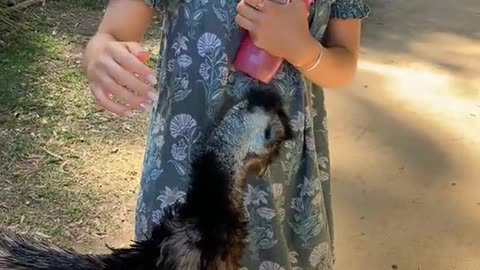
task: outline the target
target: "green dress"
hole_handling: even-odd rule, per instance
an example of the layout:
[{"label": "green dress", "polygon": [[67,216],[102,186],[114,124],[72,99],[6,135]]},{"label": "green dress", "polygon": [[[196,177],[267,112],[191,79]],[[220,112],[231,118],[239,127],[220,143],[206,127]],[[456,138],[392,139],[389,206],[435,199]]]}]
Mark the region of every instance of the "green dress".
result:
[{"label": "green dress", "polygon": [[[148,5],[164,13],[164,20],[159,62],[157,67],[159,96],[152,110],[140,190],[136,212],[135,239],[142,239],[150,234],[153,225],[162,218],[162,208],[184,199],[189,174],[192,148],[219,107],[223,99],[238,99],[259,82],[233,69],[231,64],[239,45],[243,32],[234,22],[238,0],[145,0]],[[242,264],[242,269],[280,270],[285,269],[332,269],[334,260],[332,211],[331,204],[328,142],[323,90],[304,79],[303,75],[289,64],[284,63],[270,85],[284,97],[296,139],[286,145],[286,150],[271,167],[264,179],[248,179],[244,205],[249,219],[248,244]],[[310,31],[320,42],[330,19],[366,18],[370,10],[359,0],[315,0],[310,9]]]}]

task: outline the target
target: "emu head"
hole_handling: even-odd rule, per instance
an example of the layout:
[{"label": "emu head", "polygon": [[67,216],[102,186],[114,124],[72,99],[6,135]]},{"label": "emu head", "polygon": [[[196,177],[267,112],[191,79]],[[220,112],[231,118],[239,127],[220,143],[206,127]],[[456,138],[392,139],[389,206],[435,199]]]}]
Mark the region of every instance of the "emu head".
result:
[{"label": "emu head", "polygon": [[215,152],[224,168],[234,174],[243,175],[250,171],[256,172],[259,176],[263,175],[271,162],[277,156],[284,141],[292,138],[292,130],[289,124],[289,119],[283,108],[283,103],[281,97],[274,91],[267,89],[253,89],[247,94],[246,98],[240,101],[223,113],[218,123],[211,132],[207,142],[207,148]]}]

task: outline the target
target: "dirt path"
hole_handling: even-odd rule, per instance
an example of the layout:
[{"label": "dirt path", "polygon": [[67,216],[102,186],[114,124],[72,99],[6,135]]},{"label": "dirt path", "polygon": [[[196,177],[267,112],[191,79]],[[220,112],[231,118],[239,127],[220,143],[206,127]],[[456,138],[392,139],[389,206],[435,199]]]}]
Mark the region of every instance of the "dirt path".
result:
[{"label": "dirt path", "polygon": [[477,0],[423,0],[413,1],[369,0],[373,12],[365,25],[362,55],[357,80],[345,91],[327,91],[334,185],[337,261],[337,270],[355,269],[360,270],[381,269],[480,270],[480,170],[478,166],[480,158],[480,40],[480,5]]}]

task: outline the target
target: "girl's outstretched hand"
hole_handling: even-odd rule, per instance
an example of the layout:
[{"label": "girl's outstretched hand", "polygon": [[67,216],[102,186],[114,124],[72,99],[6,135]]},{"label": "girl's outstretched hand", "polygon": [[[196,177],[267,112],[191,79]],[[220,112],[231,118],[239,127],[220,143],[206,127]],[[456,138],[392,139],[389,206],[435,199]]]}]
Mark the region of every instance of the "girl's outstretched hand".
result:
[{"label": "girl's outstretched hand", "polygon": [[312,42],[313,38],[309,30],[308,21],[308,7],[304,0],[293,0],[286,4],[277,3],[276,0],[241,0],[237,7],[236,23],[249,32],[258,47],[265,50],[271,54],[285,59],[295,65],[295,64],[303,61],[303,59],[298,59],[303,48],[307,48]]},{"label": "girl's outstretched hand", "polygon": [[135,109],[144,111],[148,111],[156,95],[153,87],[156,83],[156,77],[153,71],[143,63],[149,59],[149,54],[145,52],[139,43],[133,42],[120,42],[108,37],[94,37],[90,42],[87,48],[84,60],[84,64],[91,91],[97,101],[101,106],[117,115],[126,116],[132,116]]}]

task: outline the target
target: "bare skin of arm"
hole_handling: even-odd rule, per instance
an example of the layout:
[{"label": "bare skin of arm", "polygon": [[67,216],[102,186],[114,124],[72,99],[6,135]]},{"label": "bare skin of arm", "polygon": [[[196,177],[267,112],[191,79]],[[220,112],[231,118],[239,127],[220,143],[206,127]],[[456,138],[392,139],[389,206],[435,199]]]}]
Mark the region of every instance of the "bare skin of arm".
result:
[{"label": "bare skin of arm", "polygon": [[[356,71],[360,38],[361,20],[354,19],[348,20],[332,19],[329,23],[326,34],[326,41],[323,47],[311,34],[308,25],[308,11],[305,7],[304,0],[292,0],[287,4],[279,4],[272,1],[252,0],[241,0],[237,7],[238,14],[235,20],[239,26],[249,31],[256,45],[275,55],[283,58],[301,70],[305,76],[315,84],[325,88],[336,88],[345,86],[351,82]],[[322,54],[320,64],[311,70],[304,67],[310,67],[315,63],[321,52]],[[261,8],[254,8],[260,1],[262,4]]]},{"label": "bare skin of arm", "polygon": [[[92,93],[99,104],[106,109],[118,115],[125,116],[131,116],[136,109],[147,111],[155,98],[155,92],[153,87],[156,83],[155,73],[143,63],[148,58],[148,54],[144,52],[140,42],[153,21],[154,11],[142,1],[136,0],[111,0],[104,17],[95,36],[89,42],[85,51],[83,66],[87,75]],[[308,71],[302,71],[306,77],[316,84],[326,88],[338,88],[348,85],[356,73],[360,40],[361,20],[331,20],[327,29],[325,44],[321,45],[309,33],[306,19],[308,15],[302,0],[293,0],[289,6],[277,4],[266,0],[263,10],[257,10],[251,7],[259,0],[242,0],[237,7],[238,14],[236,20],[240,26],[250,31],[258,46],[274,54],[282,57],[297,67],[309,66],[316,61],[318,55],[322,53],[321,61],[316,67]]]},{"label": "bare skin of arm", "polygon": [[[140,0],[111,0],[108,6],[106,12],[97,32],[87,44],[83,60],[83,67],[86,73],[92,93],[99,104],[106,109],[118,115],[131,116],[134,109],[147,110],[155,97],[153,86],[156,82],[155,73],[143,63],[148,56],[140,44],[153,19],[154,11]],[[112,100],[112,96],[118,98],[122,103]]]},{"label": "bare skin of arm", "polygon": [[361,24],[360,20],[344,20],[332,19],[327,27],[326,38],[323,46],[319,46],[318,42],[312,38],[306,40],[302,51],[304,55],[298,55],[296,60],[291,60],[294,65],[299,66],[307,66],[315,62],[319,54],[323,54],[317,67],[309,71],[303,71],[304,75],[316,84],[326,88],[337,88],[347,86],[352,80],[356,73],[360,43]]}]

